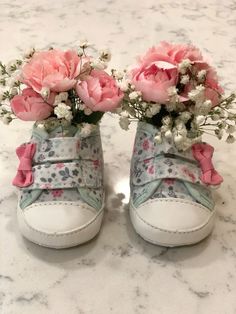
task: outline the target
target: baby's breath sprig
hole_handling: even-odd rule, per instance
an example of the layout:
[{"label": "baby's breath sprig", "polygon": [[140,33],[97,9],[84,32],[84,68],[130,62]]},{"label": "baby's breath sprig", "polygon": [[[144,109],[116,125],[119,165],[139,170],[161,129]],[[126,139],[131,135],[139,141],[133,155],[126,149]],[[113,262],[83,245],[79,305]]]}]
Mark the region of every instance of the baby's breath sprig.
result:
[{"label": "baby's breath sprig", "polygon": [[[127,76],[125,70],[123,73],[113,70],[112,73],[116,79],[120,88],[124,93],[123,103],[117,112],[120,116],[120,125],[123,129],[127,130],[132,121],[144,121],[152,124],[158,127],[159,133],[156,137],[156,141],[160,142],[164,139],[174,142],[178,149],[182,150],[186,150],[193,144],[200,141],[203,134],[207,133],[215,136],[221,140],[226,132],[226,142],[231,143],[236,140],[233,134],[236,130],[236,114],[234,106],[236,103],[236,94],[232,94],[226,98],[222,98],[217,106],[213,107],[211,100],[205,98],[205,85],[206,71],[193,72],[191,68],[191,62],[184,61],[180,66],[179,70],[181,74],[180,83],[174,86],[169,89],[169,102],[162,104],[144,101],[141,92],[136,90],[134,86]],[[179,97],[180,90],[182,91],[182,86],[191,80],[195,82],[194,87],[186,96],[189,98],[184,101]]]},{"label": "baby's breath sprig", "polygon": [[218,105],[211,109],[206,117],[203,117],[202,123],[199,127],[204,131],[205,130],[209,132],[214,134],[218,139],[222,139],[225,133],[228,134],[226,140],[227,143],[232,143],[235,141],[235,137],[233,134],[236,130],[236,108],[233,107],[236,105],[236,94],[232,92],[232,94],[225,98],[221,100],[221,101]]}]

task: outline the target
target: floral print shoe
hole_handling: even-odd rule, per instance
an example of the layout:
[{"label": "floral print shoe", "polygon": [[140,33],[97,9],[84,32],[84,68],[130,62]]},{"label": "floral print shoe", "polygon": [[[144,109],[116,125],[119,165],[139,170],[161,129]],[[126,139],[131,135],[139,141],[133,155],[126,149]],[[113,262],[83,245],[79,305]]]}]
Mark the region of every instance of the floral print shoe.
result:
[{"label": "floral print shoe", "polygon": [[[20,164],[15,178],[13,184],[19,187],[19,203],[17,212],[19,227],[24,237],[33,242],[43,246],[60,249],[75,246],[88,241],[97,235],[100,229],[103,217],[104,201],[103,174],[103,157],[99,127],[95,125],[89,135],[85,128],[72,126],[52,128],[48,130],[43,129],[39,126],[35,125],[33,129],[31,141],[17,148],[17,155],[20,160]],[[87,129],[92,127],[87,125]]]},{"label": "floral print shoe", "polygon": [[211,160],[213,152],[213,148],[209,145],[204,143],[195,144],[188,151],[180,152],[176,149],[174,145],[166,140],[159,144],[154,140],[159,131],[155,126],[143,122],[139,122],[135,142],[131,166],[131,179],[130,183],[131,187],[130,214],[132,223],[137,233],[146,240],[154,244],[166,246],[178,246],[194,244],[200,241],[210,234],[213,228],[216,214],[214,207],[214,203],[209,185],[219,185],[223,180],[213,167]]}]

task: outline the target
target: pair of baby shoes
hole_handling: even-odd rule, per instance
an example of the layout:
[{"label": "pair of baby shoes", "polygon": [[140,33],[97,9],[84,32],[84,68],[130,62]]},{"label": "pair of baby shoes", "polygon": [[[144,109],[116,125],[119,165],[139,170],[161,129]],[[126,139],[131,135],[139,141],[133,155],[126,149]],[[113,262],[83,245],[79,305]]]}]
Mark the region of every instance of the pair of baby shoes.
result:
[{"label": "pair of baby shoes", "polygon": [[[24,237],[33,242],[43,246],[60,249],[74,246],[87,242],[97,235],[101,227],[104,211],[104,201],[103,156],[99,125],[95,126],[89,134],[85,134],[80,127],[70,126],[62,128],[57,127],[46,130],[41,128],[35,124],[30,142],[22,145],[16,150],[20,163],[13,184],[19,187],[19,203],[17,211],[19,227]],[[130,183],[131,190],[130,209],[131,221],[136,232],[143,238],[151,243],[166,246],[173,246],[188,245],[199,242],[212,232],[215,216],[214,203],[209,186],[214,180],[214,176],[219,176],[213,167],[211,160],[213,148],[205,143],[193,145],[191,149],[180,153],[171,142],[164,141],[160,144],[154,140],[159,129],[149,123],[139,122],[135,142],[131,164]],[[208,184],[203,183],[202,176],[208,177]]]}]

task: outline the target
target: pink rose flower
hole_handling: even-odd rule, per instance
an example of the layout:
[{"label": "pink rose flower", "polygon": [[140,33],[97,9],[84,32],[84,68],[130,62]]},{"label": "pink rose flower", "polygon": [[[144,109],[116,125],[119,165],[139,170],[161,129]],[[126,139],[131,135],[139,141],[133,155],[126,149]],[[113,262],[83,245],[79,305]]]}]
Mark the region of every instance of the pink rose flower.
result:
[{"label": "pink rose flower", "polygon": [[157,102],[163,104],[167,102],[169,98],[168,91],[169,88],[176,85],[178,80],[178,71],[177,67],[175,63],[166,52],[164,49],[163,52],[161,47],[151,47],[144,56],[138,59],[138,64],[135,68],[131,70],[129,74],[133,85],[135,86],[137,90],[142,92],[142,96],[144,100],[149,101]]},{"label": "pink rose flower", "polygon": [[[16,95],[11,101],[11,107],[15,115],[20,119],[26,121],[36,121],[43,120],[47,118],[52,114],[53,108],[50,104],[46,103],[42,97],[32,89],[30,88],[26,88],[22,91],[21,95]],[[54,101],[55,96],[52,93],[48,102],[52,104]]]},{"label": "pink rose flower", "polygon": [[22,72],[22,81],[27,85],[32,88],[37,92],[39,92],[44,88],[48,88],[52,91],[57,92],[63,92],[73,88],[76,82],[75,78],[80,74],[82,68],[88,62],[88,58],[80,58],[75,51],[69,50],[65,52],[57,50],[50,50],[39,52],[34,54],[31,60],[23,67]]},{"label": "pink rose flower", "polygon": [[93,111],[111,111],[118,107],[123,97],[123,93],[118,87],[114,79],[104,71],[92,70],[90,74],[83,80],[77,83],[76,87],[76,91],[78,95],[85,105]]}]

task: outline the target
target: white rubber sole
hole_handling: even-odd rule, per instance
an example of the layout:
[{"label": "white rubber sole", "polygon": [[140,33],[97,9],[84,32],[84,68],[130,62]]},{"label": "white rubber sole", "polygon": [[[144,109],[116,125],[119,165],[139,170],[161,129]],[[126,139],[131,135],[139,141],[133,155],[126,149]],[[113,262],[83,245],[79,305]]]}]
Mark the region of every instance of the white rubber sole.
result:
[{"label": "white rubber sole", "polygon": [[135,208],[130,201],[130,216],[132,224],[137,234],[138,234],[146,241],[156,245],[167,247],[172,247],[192,245],[197,243],[201,241],[207,237],[212,232],[214,225],[216,214],[216,210],[212,211],[207,220],[202,224],[194,228],[186,230],[170,230],[157,227],[159,226],[154,226],[147,222],[140,216]]},{"label": "white rubber sole", "polygon": [[17,215],[19,228],[23,236],[30,241],[41,246],[56,249],[63,249],[72,247],[80,245],[87,242],[91,240],[99,233],[101,226],[103,218],[104,212],[104,205],[99,211],[94,217],[94,218],[87,223],[74,229],[65,232],[53,233],[48,233],[40,231],[36,229],[29,225],[25,219],[23,211],[18,206],[17,211]]}]

